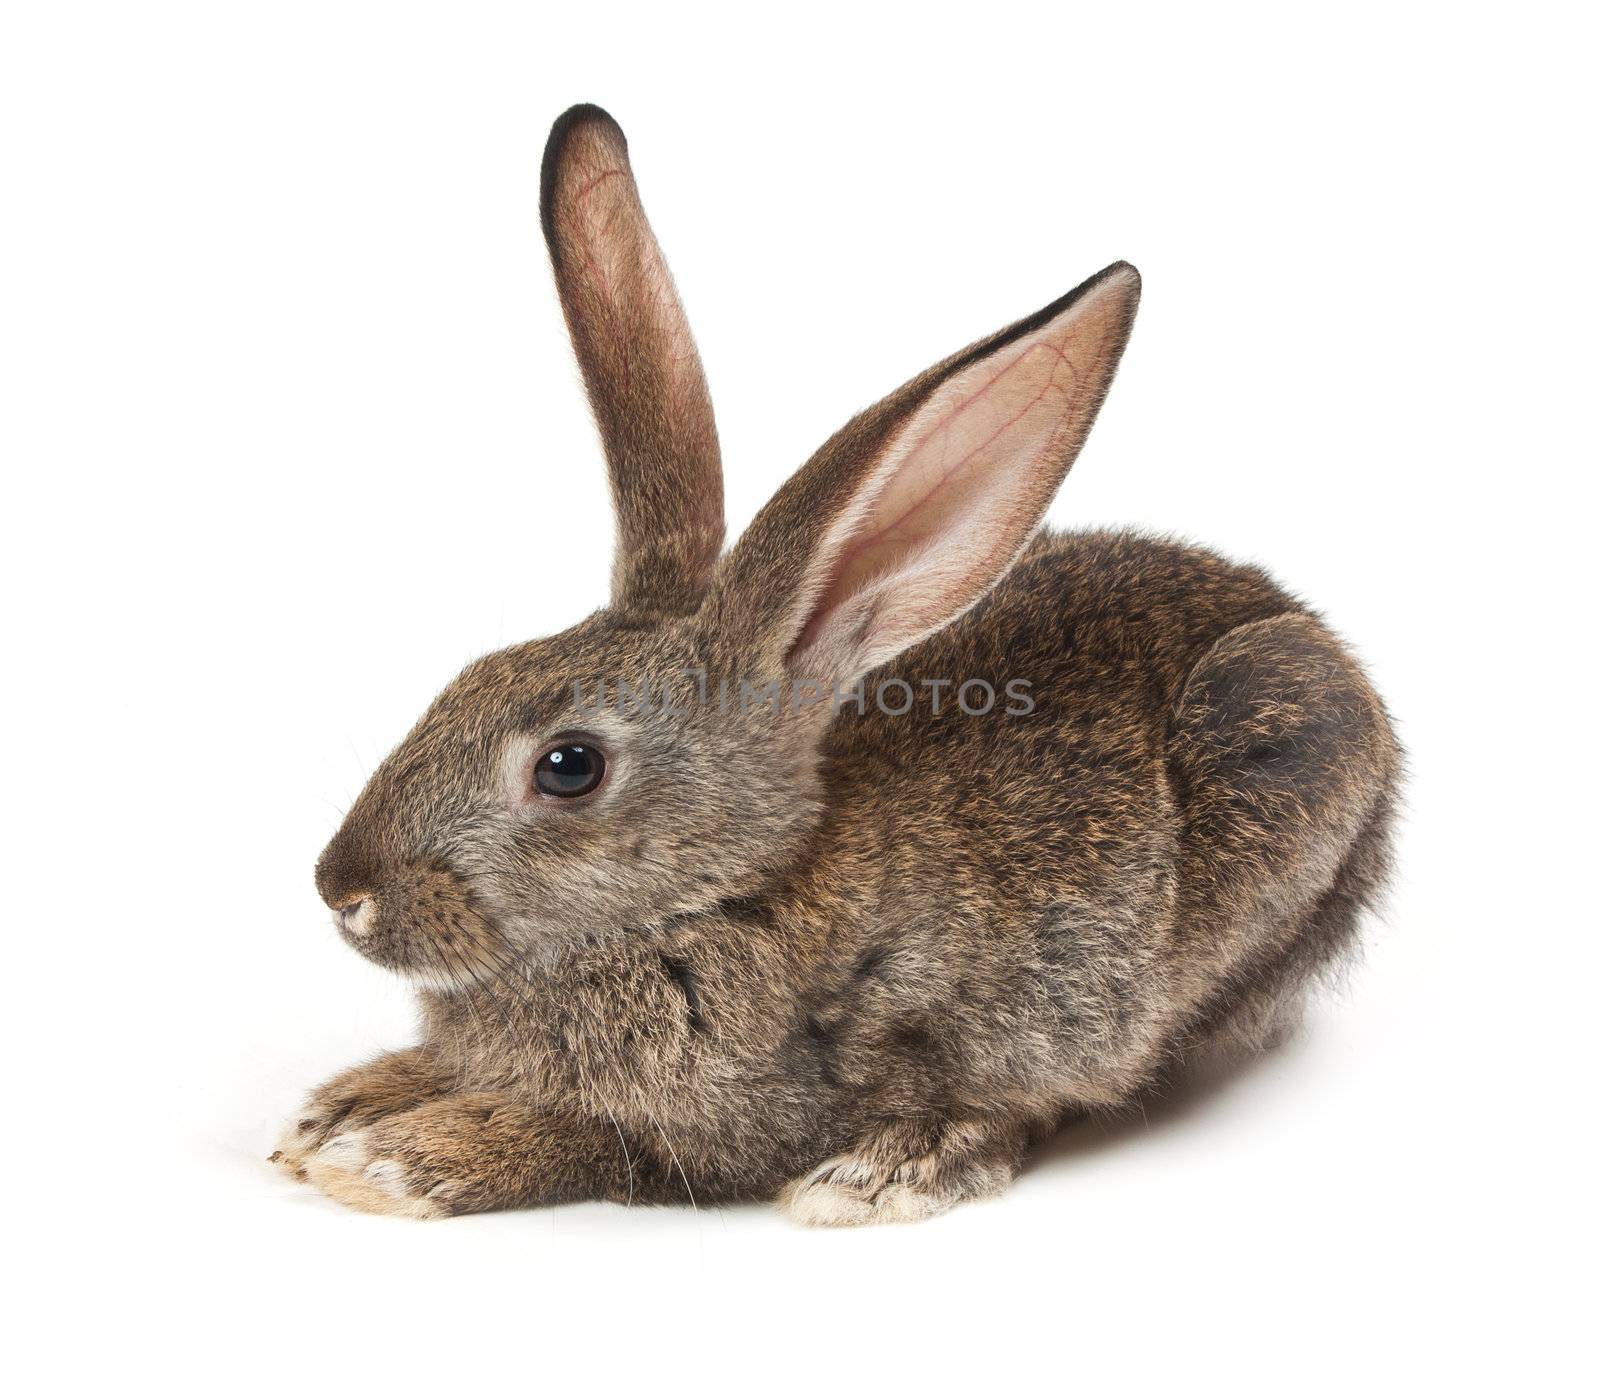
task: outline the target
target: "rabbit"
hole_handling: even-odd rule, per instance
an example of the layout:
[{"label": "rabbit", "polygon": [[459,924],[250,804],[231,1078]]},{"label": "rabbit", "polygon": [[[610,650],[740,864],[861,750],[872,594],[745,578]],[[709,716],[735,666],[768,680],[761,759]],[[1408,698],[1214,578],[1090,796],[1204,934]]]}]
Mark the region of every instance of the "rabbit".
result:
[{"label": "rabbit", "polygon": [[1042,516],[1087,436],[1129,338],[1141,277],[1117,262],[1042,309],[937,364],[847,423],[786,483],[725,552],[719,444],[707,387],[673,282],[642,210],[622,130],[603,110],[580,105],[556,121],[541,166],[541,217],[561,302],[606,457],[617,531],[609,605],[563,633],[484,656],[454,679],[366,784],[316,866],[316,887],[350,947],[415,983],[419,1041],[332,1078],[290,1119],[272,1161],[349,1208],[422,1218],[589,1199],[648,1204],[771,1200],[810,1226],[910,1222],[1006,1189],[1033,1143],[1071,1119],[1123,1109],[1229,1035],[1261,1040],[1289,1020],[1306,984],[1346,953],[1387,877],[1401,755],[1384,706],[1341,639],[1260,570],[1135,532],[1042,532]]}]

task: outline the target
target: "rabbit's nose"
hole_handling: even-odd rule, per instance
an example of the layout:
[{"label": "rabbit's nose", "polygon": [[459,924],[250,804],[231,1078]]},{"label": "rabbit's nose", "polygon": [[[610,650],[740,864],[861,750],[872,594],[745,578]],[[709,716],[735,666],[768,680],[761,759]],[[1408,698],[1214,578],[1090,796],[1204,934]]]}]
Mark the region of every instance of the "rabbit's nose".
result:
[{"label": "rabbit's nose", "polygon": [[361,894],[335,909],[336,922],[340,928],[356,935],[364,935],[370,931],[375,907],[370,896]]}]

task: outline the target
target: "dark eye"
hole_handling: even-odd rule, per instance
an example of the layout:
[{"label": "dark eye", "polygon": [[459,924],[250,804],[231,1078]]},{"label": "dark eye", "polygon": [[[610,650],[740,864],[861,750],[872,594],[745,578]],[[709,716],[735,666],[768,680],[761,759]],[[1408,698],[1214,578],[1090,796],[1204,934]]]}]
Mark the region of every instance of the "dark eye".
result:
[{"label": "dark eye", "polygon": [[604,774],[605,761],[600,751],[591,746],[573,743],[561,745],[546,752],[537,763],[534,773],[534,782],[539,792],[553,797],[566,798],[578,797],[593,791],[600,783]]}]

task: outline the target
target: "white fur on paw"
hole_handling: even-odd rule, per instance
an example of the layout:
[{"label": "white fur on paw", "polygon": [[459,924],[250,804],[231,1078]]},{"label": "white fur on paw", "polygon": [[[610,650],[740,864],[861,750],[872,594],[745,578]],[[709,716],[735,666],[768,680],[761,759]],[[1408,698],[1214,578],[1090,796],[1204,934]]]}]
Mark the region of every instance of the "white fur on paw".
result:
[{"label": "white fur on paw", "polygon": [[880,1168],[849,1157],[834,1157],[791,1184],[781,1194],[780,1203],[793,1219],[810,1226],[853,1226],[869,1224],[907,1223],[925,1219],[948,1208],[955,1198],[934,1194],[884,1174]]},{"label": "white fur on paw", "polygon": [[942,1213],[962,1201],[992,1197],[1004,1190],[1012,1178],[1009,1170],[1002,1167],[968,1166],[954,1182],[934,1190],[921,1181],[908,1163],[885,1173],[881,1167],[847,1156],[831,1158],[810,1173],[790,1183],[779,1196],[779,1203],[791,1218],[810,1227],[913,1223]]},{"label": "white fur on paw", "polygon": [[366,1150],[366,1137],[364,1133],[357,1131],[334,1137],[323,1144],[315,1158],[326,1166],[348,1172],[357,1172],[363,1169],[367,1163]]},{"label": "white fur on paw", "polygon": [[402,1165],[397,1160],[383,1159],[366,1164],[362,1174],[364,1179],[385,1193],[398,1198],[410,1196],[409,1183]]},{"label": "white fur on paw", "polygon": [[888,1183],[876,1188],[846,1181],[800,1179],[784,1191],[781,1201],[788,1215],[801,1224],[812,1226],[851,1226],[916,1222],[940,1213],[952,1204],[953,1198],[932,1194],[903,1183]]},{"label": "white fur on paw", "polygon": [[372,1158],[366,1131],[355,1131],[332,1138],[307,1160],[305,1169],[310,1181],[331,1198],[360,1211],[420,1219],[434,1219],[448,1214],[443,1203],[432,1194],[446,1191],[448,1184],[439,1184],[426,1195],[413,1194],[411,1180],[403,1163],[395,1158]]}]

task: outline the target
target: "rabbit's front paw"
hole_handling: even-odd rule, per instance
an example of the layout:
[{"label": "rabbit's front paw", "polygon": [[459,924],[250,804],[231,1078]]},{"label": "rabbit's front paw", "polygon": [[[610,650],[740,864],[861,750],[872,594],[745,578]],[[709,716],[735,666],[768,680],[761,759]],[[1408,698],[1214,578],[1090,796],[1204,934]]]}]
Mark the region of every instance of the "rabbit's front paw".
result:
[{"label": "rabbit's front paw", "polygon": [[439,1095],[440,1085],[430,1062],[419,1049],[392,1052],[364,1065],[347,1071],[318,1087],[282,1129],[270,1161],[298,1180],[306,1180],[308,1161],[334,1137],[369,1125],[383,1117],[421,1104]]},{"label": "rabbit's front paw", "polygon": [[334,1135],[304,1161],[304,1177],[328,1196],[359,1211],[426,1219],[595,1197],[621,1198],[632,1193],[637,1171],[614,1125],[562,1116],[527,1105],[506,1091],[456,1092]]},{"label": "rabbit's front paw", "polygon": [[499,1093],[462,1093],[437,1099],[330,1137],[305,1163],[306,1178],[326,1195],[355,1210],[427,1220],[523,1203],[536,1196],[549,1172],[564,1156],[565,1142],[539,1113]]},{"label": "rabbit's front paw", "polygon": [[290,1118],[281,1131],[269,1160],[297,1180],[306,1180],[306,1163],[344,1123],[354,1111],[346,1102],[333,1102],[313,1096]]},{"label": "rabbit's front paw", "polygon": [[388,1147],[372,1128],[334,1135],[306,1160],[302,1175],[325,1194],[348,1207],[366,1212],[432,1220],[451,1214],[450,1200],[454,1185],[429,1174],[416,1160],[407,1157],[403,1149]]}]

